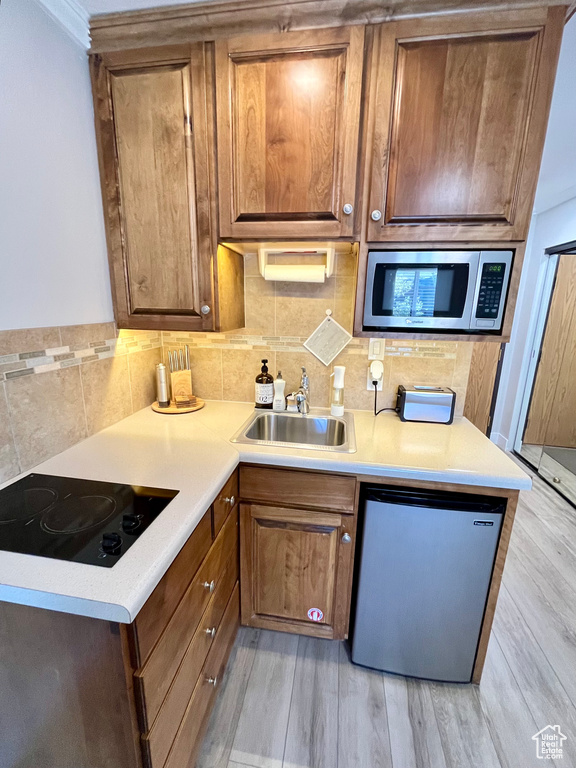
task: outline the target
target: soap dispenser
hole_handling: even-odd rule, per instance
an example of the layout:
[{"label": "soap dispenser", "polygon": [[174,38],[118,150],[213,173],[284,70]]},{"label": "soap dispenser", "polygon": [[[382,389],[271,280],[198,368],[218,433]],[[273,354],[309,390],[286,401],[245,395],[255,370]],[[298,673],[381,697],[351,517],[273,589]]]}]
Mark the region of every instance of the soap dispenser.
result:
[{"label": "soap dispenser", "polygon": [[262,363],[261,372],[256,376],[255,383],[255,408],[272,409],[274,396],[274,381],[272,376],[268,371],[267,364],[268,360],[263,358]]},{"label": "soap dispenser", "polygon": [[344,384],[345,366],[336,365],[332,374],[333,380],[331,403],[331,414],[336,417],[342,417],[344,414]]},{"label": "soap dispenser", "polygon": [[273,411],[283,411],[286,409],[285,394],[284,396],[285,386],[285,382],[282,378],[281,370],[279,371],[276,379],[274,382],[274,388]]}]

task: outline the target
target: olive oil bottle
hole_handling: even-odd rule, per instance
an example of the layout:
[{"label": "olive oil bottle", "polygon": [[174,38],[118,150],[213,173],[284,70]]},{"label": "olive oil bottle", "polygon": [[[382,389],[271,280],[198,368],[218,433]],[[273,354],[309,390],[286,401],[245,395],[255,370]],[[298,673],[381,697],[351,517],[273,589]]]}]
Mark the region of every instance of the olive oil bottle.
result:
[{"label": "olive oil bottle", "polygon": [[263,358],[261,372],[256,376],[255,383],[255,408],[273,409],[274,390],[273,377],[268,371],[267,364],[268,360]]}]

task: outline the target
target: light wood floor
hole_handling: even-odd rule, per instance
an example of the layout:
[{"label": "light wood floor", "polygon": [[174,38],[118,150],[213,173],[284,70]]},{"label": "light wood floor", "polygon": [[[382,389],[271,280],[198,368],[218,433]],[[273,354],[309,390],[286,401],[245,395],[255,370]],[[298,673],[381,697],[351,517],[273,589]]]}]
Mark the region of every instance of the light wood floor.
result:
[{"label": "light wood floor", "polygon": [[[241,628],[210,724],[198,768],[499,768],[536,768],[553,763],[561,768],[576,768],[576,510],[537,477],[533,492],[522,492],[482,682],[479,687],[425,682],[369,671],[351,664],[344,643]],[[547,724],[558,724],[566,738],[562,760],[548,761],[537,759],[533,735]]]}]

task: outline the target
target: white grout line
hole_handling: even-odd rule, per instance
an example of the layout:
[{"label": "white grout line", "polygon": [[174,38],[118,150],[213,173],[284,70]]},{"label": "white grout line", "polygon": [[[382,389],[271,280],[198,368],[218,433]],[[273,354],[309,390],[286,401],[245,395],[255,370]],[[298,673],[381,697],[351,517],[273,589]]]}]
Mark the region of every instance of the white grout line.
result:
[{"label": "white grout line", "polygon": [[15,436],[14,428],[13,423],[13,418],[7,391],[6,389],[5,382],[0,382],[2,385],[2,389],[8,416],[8,421],[13,444],[17,462],[19,472],[23,471],[20,454]]},{"label": "white grout line", "polygon": [[82,399],[85,421],[86,436],[89,436],[88,424],[87,419],[87,412],[84,392],[82,372],[81,368],[79,365],[80,387],[81,385]]}]

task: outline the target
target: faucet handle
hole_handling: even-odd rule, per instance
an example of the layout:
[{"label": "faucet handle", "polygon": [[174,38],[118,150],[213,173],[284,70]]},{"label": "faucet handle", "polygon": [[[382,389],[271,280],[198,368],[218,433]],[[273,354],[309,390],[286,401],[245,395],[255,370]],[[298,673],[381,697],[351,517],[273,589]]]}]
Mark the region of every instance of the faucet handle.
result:
[{"label": "faucet handle", "polygon": [[309,413],[309,403],[306,396],[304,392],[300,391],[295,395],[298,409],[299,413],[304,414],[304,415]]}]

